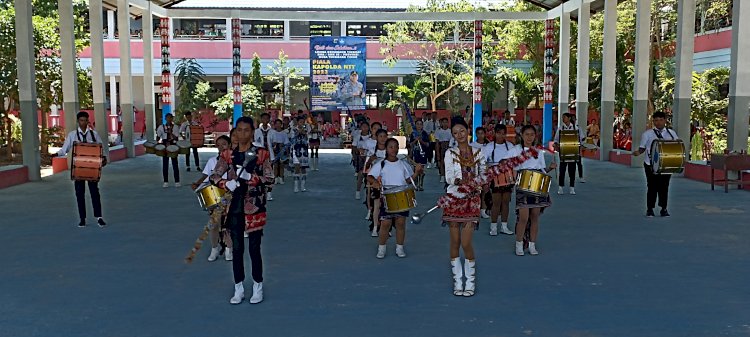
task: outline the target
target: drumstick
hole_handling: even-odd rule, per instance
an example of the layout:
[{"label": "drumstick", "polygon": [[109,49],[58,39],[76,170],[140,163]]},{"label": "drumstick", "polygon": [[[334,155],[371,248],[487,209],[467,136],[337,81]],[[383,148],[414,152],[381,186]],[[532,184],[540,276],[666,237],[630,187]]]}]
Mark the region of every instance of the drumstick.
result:
[{"label": "drumstick", "polygon": [[186,258],[185,259],[185,263],[191,263],[193,260],[195,256],[200,249],[204,240],[206,239],[209,233],[209,227],[207,224],[204,228],[204,229],[196,240],[193,247]]}]

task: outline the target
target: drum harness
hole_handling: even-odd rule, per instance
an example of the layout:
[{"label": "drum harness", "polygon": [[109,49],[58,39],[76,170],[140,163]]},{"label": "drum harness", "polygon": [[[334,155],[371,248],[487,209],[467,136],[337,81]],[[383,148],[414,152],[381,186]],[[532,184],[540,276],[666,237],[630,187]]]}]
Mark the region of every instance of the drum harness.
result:
[{"label": "drum harness", "polygon": [[96,138],[92,130],[87,129],[87,131],[83,133],[82,133],[79,131],[76,132],[78,140],[78,142],[87,143],[88,143],[86,139],[87,138],[87,134],[91,133],[92,143],[97,143]]},{"label": "drum harness", "polygon": [[[660,130],[656,128],[653,128],[654,133],[658,139],[664,139],[663,135],[662,134],[663,131]],[[675,140],[675,139],[674,135],[672,135],[668,128],[664,127],[666,128],[664,129],[668,134],[670,136],[671,140]],[[653,160],[652,155],[652,153],[650,153],[650,146],[648,155],[651,160]]]}]

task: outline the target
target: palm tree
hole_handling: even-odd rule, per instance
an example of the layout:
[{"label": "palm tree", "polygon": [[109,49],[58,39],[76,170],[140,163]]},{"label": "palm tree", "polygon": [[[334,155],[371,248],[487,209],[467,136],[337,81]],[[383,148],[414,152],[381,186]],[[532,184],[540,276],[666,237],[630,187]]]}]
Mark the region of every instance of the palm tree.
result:
[{"label": "palm tree", "polygon": [[199,103],[194,100],[194,93],[198,84],[203,81],[206,75],[200,64],[193,58],[182,58],[177,63],[175,71],[176,83],[176,88],[179,93],[178,108],[179,111],[190,111],[198,108]]},{"label": "palm tree", "polygon": [[514,89],[510,92],[510,96],[515,98],[514,99],[518,107],[522,107],[524,112],[523,118],[526,120],[528,105],[543,92],[543,84],[541,80],[537,78],[535,78],[519,69],[515,69],[511,70],[507,69],[499,69],[496,76],[501,80],[507,79],[514,84]]}]

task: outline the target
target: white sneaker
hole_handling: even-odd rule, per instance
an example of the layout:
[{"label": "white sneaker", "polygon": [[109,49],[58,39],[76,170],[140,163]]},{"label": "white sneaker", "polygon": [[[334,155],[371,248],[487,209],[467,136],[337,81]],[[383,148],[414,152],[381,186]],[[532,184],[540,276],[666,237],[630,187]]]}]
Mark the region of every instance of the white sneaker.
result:
[{"label": "white sneaker", "polygon": [[355,194],[355,200],[360,200],[361,198],[361,193],[360,191],[356,191]]},{"label": "white sneaker", "polygon": [[586,179],[583,177],[582,177],[578,180],[582,183],[586,183]]},{"label": "white sneaker", "polygon": [[306,179],[302,179],[304,180],[301,180],[301,192],[305,192],[307,191],[306,186]]},{"label": "white sneaker", "polygon": [[441,176],[440,181],[441,183],[445,183],[445,177],[443,176]]},{"label": "white sneaker", "polygon": [[225,261],[231,261],[233,260],[233,256],[232,249],[229,247],[227,247],[224,253]]},{"label": "white sneaker", "polygon": [[385,257],[386,251],[386,245],[379,245],[376,257],[379,259],[383,259]]},{"label": "white sneaker", "polygon": [[371,233],[371,237],[378,237],[379,235],[377,229],[374,229]]},{"label": "white sneaker", "polygon": [[366,212],[365,220],[371,220],[371,216],[372,216],[371,210],[368,209],[367,214]]},{"label": "white sneaker", "polygon": [[274,200],[272,194],[272,192],[267,192],[267,199],[268,201],[272,201]]},{"label": "white sneaker", "polygon": [[356,173],[355,171],[354,176],[357,177],[358,175],[357,171]]},{"label": "white sneaker", "polygon": [[253,288],[253,294],[250,299],[249,301],[251,304],[255,304],[259,303],[263,301],[263,286],[262,282],[258,283],[254,281]]},{"label": "white sneaker", "polygon": [[537,255],[540,253],[536,250],[535,246],[535,243],[533,242],[529,242],[529,246],[528,248],[530,255]]},{"label": "white sneaker", "polygon": [[181,187],[181,183],[177,182],[174,184],[175,189],[176,188],[177,188]]},{"label": "white sneaker", "polygon": [[430,169],[431,168],[431,164],[429,163],[426,164],[426,169]]},{"label": "white sneaker", "polygon": [[481,217],[486,219],[490,218],[489,214],[486,213],[488,212],[484,209],[483,209],[480,211]]},{"label": "white sneaker", "polygon": [[243,236],[244,234],[244,238],[248,238],[249,236],[247,232],[244,232]]},{"label": "white sneaker", "polygon": [[275,186],[276,185],[280,184],[280,178],[278,177],[276,177],[274,181]]},{"label": "white sneaker", "polygon": [[501,226],[500,232],[507,235],[511,235],[515,233],[509,229],[507,223],[502,223]]},{"label": "white sneaker", "polygon": [[571,186],[569,193],[569,194],[574,195],[576,195],[575,189],[572,187]]},{"label": "white sneaker", "polygon": [[295,180],[294,187],[294,193],[298,193],[299,191],[299,181],[297,180]]},{"label": "white sneaker", "polygon": [[498,235],[497,224],[498,223],[491,223],[490,226],[490,230],[489,235],[492,236],[496,236]]},{"label": "white sneaker", "polygon": [[559,195],[563,195],[564,193],[564,188],[561,186],[559,186],[557,194]]},{"label": "white sneaker", "polygon": [[524,256],[523,242],[521,241],[516,241],[515,244],[515,254],[518,256]]},{"label": "white sneaker", "polygon": [[279,180],[280,184],[283,185],[285,184],[285,182],[284,178],[280,177]]},{"label": "white sneaker", "polygon": [[162,188],[166,188],[170,186],[169,185],[167,182],[164,182],[162,186],[164,187]]},{"label": "white sneaker", "polygon": [[239,304],[243,301],[244,297],[244,288],[243,283],[237,283],[234,288],[235,288],[233,297],[230,299],[230,303],[233,304]]},{"label": "white sneaker", "polygon": [[208,258],[208,261],[212,262],[216,260],[219,255],[220,251],[220,247],[215,247],[211,249],[211,252]]},{"label": "white sneaker", "polygon": [[406,254],[404,250],[404,246],[402,245],[396,245],[396,254],[399,258],[403,258],[406,257]]}]

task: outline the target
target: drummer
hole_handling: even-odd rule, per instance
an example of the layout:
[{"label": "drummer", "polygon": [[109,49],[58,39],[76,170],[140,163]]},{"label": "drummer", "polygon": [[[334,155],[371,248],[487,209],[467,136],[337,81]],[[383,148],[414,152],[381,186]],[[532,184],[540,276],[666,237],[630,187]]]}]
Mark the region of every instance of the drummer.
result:
[{"label": "drummer", "polygon": [[[57,154],[60,157],[66,156],[76,142],[91,143],[101,144],[102,141],[97,132],[89,127],[89,113],[82,111],[77,114],[78,128],[68,134],[62,147]],[[85,187],[86,181],[82,180],[75,180],[74,185],[78,210],[80,221],[78,227],[86,227],[86,214]],[[88,181],[88,185],[95,216],[98,224],[102,228],[107,225],[102,216],[100,196],[98,181]],[[107,165],[107,156],[102,157],[102,166]]]},{"label": "drummer", "polygon": [[[161,143],[166,146],[174,145],[179,137],[179,127],[176,127],[173,123],[174,116],[169,112],[166,116],[166,123],[157,127],[157,135]],[[178,157],[171,158],[165,155],[162,158],[163,188],[168,188],[168,171],[170,158],[172,164],[175,187],[181,187],[180,180],[178,160]]]},{"label": "drummer", "polygon": [[290,133],[283,129],[283,122],[281,119],[277,119],[274,123],[274,130],[276,131],[273,136],[273,151],[276,155],[274,164],[275,184],[284,184],[284,168],[288,161],[290,138]]},{"label": "drummer", "polygon": [[666,127],[666,114],[661,111],[655,111],[652,116],[653,128],[644,132],[641,138],[641,142],[638,150],[633,151],[633,156],[638,156],[641,154],[646,153],[644,160],[644,166],[647,182],[647,217],[654,217],[655,214],[653,210],[656,205],[657,195],[659,200],[659,205],[661,208],[660,215],[663,217],[669,217],[670,215],[667,209],[668,192],[671,174],[657,174],[653,173],[651,148],[653,141],[658,139],[673,140],[680,139],[675,131]]},{"label": "drummer", "polygon": [[355,199],[360,201],[362,187],[365,176],[363,172],[366,161],[366,153],[368,146],[368,142],[371,138],[370,126],[366,121],[362,121],[360,125],[360,131],[354,139],[352,145],[354,156],[355,164],[357,175],[356,184]]},{"label": "drummer", "polygon": [[[375,162],[369,172],[367,179],[371,186],[376,189],[385,189],[387,192],[388,186],[393,187],[408,185],[413,183],[417,176],[423,172],[423,166],[419,164],[413,172],[411,166],[404,161],[398,158],[399,144],[395,138],[389,138],[386,142],[386,158]],[[408,211],[397,213],[388,213],[385,207],[385,203],[381,201],[379,221],[380,219],[379,242],[378,249],[376,257],[380,259],[384,258],[386,254],[386,244],[388,239],[391,226],[395,225],[396,229],[396,255],[401,258],[407,257],[404,248],[406,224],[406,219],[409,215]]]},{"label": "drummer", "polygon": [[446,151],[449,149],[451,141],[453,138],[451,131],[449,122],[447,118],[440,118],[440,127],[435,132],[435,136],[437,141],[436,156],[436,163],[438,166],[440,177],[440,182],[445,184],[445,167],[444,160]]},{"label": "drummer", "polygon": [[[565,177],[566,171],[568,172],[570,181],[570,188],[569,192],[572,196],[576,194],[575,187],[575,182],[577,162],[569,161],[571,162],[561,162],[560,167],[558,181],[559,186],[557,194],[561,195],[564,194]],[[572,114],[568,113],[563,113],[563,122],[561,126],[557,131],[555,137],[555,148],[558,153],[560,153],[560,130],[573,130],[577,131],[579,141],[585,141],[585,138],[576,124],[572,123]],[[579,161],[581,160],[579,156]]]},{"label": "drummer", "polygon": [[[386,142],[388,138],[387,130],[380,129],[375,132],[376,144],[373,148],[369,149],[367,154],[368,158],[365,166],[371,168],[374,163],[385,158],[386,156]],[[379,221],[381,198],[380,189],[376,188],[371,188],[368,194],[371,199],[372,205],[371,214],[368,213],[368,220],[372,220],[370,225],[371,237],[378,237],[379,225]]]},{"label": "drummer", "polygon": [[[186,111],[184,114],[185,122],[182,123],[180,127],[180,133],[183,135],[184,139],[190,141],[191,139],[191,133],[190,126],[199,126],[201,125],[198,121],[194,120],[191,111]],[[199,159],[198,148],[191,145],[191,149],[194,157],[195,166],[197,171],[200,171],[199,163]],[[185,154],[185,158],[187,169],[185,169],[189,172],[191,171],[190,160],[190,152]]]},{"label": "drummer", "polygon": [[[538,255],[535,244],[537,239],[540,217],[545,208],[551,205],[550,195],[544,196],[533,195],[516,189],[516,212],[517,216],[516,229],[515,255],[524,256],[524,251],[523,242],[527,227],[530,227],[529,243],[528,250],[531,255]],[[516,170],[528,169],[546,173],[556,168],[557,164],[553,161],[547,168],[545,161],[543,151],[540,151],[537,157],[528,159],[516,168]],[[536,142],[537,136],[535,127],[531,125],[524,125],[521,130],[522,143],[517,146],[516,150],[516,154],[526,151],[537,146]]]},{"label": "drummer", "polygon": [[[224,241],[228,249],[225,250],[225,261],[232,261],[232,242],[229,236],[229,232],[222,228],[222,217],[224,216],[225,206],[228,205],[231,199],[231,193],[226,193],[217,207],[210,210],[208,223],[209,231],[209,236],[212,247],[211,252],[208,258],[210,262],[215,261],[220,254],[221,248],[219,241],[220,229],[223,234]],[[201,177],[190,186],[194,191],[198,189],[207,186],[211,182],[205,181],[212,174],[218,160],[218,156],[212,157],[205,164]],[[230,148],[230,137],[223,135],[216,139],[215,143],[219,153]],[[227,179],[226,172],[221,179]]]},{"label": "drummer", "polygon": [[[475,134],[476,136],[475,141],[470,143],[470,146],[478,149],[482,152],[486,152],[485,151],[486,146],[490,143],[486,136],[486,129],[480,126],[475,129]],[[481,208],[480,213],[481,217],[486,219],[491,217],[488,213],[488,206],[491,201],[491,196],[488,190],[483,190],[481,200]]]},{"label": "drummer", "polygon": [[[494,236],[498,235],[497,221],[499,216],[501,220],[501,225],[500,232],[507,235],[512,235],[513,231],[509,230],[508,225],[510,206],[510,202],[513,191],[514,183],[511,181],[490,181],[490,190],[492,198],[492,205],[490,217],[491,222],[489,235]],[[485,147],[484,154],[488,166],[507,164],[507,159],[512,158],[516,153],[516,146],[506,140],[507,128],[505,124],[496,124],[494,132],[495,136],[495,140],[492,144]],[[511,172],[511,177],[515,176]]]}]

